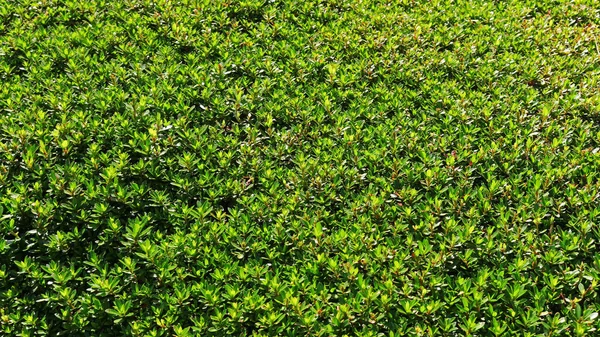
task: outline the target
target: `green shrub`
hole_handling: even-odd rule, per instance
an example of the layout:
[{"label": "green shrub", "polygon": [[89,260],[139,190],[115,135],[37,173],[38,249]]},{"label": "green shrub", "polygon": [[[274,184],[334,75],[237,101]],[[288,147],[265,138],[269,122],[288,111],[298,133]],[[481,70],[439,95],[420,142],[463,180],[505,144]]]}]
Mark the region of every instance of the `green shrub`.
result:
[{"label": "green shrub", "polygon": [[457,1],[245,0],[210,1],[0,0],[0,335],[15,336],[591,336],[598,333],[600,262],[600,91],[600,7],[595,0]]}]

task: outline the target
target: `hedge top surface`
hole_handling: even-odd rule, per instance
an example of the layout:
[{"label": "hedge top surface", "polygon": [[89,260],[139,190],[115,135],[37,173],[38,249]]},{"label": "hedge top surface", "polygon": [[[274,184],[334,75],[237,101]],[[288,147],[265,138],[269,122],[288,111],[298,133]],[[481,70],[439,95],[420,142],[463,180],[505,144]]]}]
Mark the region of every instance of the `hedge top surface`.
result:
[{"label": "hedge top surface", "polygon": [[0,0],[0,334],[11,336],[527,336],[589,336],[599,333],[600,198],[600,6],[594,0],[552,1],[368,1],[317,0],[295,1],[146,1]]}]

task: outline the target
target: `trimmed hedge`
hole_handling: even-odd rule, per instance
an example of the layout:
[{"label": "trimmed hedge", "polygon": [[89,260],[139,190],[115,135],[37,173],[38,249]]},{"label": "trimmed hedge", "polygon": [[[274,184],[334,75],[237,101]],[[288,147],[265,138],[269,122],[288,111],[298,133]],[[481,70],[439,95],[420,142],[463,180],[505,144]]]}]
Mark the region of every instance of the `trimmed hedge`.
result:
[{"label": "trimmed hedge", "polygon": [[598,333],[600,262],[600,114],[600,7],[595,0],[456,1],[228,0],[210,1],[0,0],[0,335],[13,336],[591,336]]}]

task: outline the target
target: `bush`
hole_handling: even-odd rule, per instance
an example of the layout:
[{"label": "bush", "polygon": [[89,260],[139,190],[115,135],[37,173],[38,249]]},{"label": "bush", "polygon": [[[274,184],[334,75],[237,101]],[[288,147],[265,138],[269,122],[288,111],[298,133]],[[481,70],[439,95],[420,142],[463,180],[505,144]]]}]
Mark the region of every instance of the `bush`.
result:
[{"label": "bush", "polygon": [[594,0],[558,1],[377,1],[305,0],[150,1],[0,0],[0,332],[7,336],[515,336],[592,336],[599,328],[600,218],[600,65],[598,44],[600,9]]}]

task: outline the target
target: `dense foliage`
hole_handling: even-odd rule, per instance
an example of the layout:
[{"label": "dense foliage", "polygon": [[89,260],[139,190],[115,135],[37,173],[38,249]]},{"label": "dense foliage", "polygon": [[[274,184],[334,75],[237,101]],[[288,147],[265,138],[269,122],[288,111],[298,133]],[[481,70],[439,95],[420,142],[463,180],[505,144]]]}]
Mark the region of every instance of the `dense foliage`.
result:
[{"label": "dense foliage", "polygon": [[192,1],[142,0],[0,0],[0,334],[8,336],[345,336],[589,336],[599,333],[600,219],[600,6],[595,0],[425,1],[260,0]]}]

